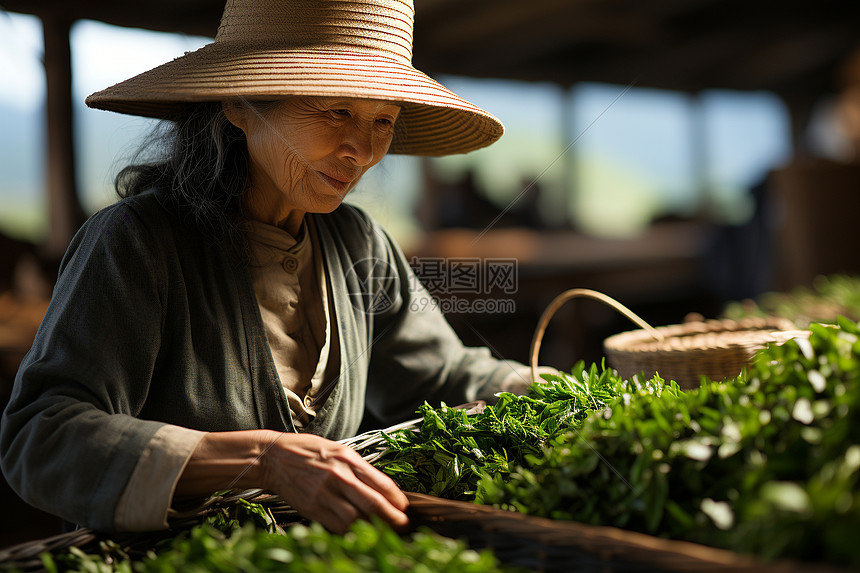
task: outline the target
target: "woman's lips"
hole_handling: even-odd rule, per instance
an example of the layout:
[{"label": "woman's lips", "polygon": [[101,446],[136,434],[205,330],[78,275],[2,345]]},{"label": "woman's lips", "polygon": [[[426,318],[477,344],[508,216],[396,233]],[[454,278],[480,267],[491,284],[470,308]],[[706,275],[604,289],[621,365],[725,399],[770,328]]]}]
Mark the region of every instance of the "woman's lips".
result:
[{"label": "woman's lips", "polygon": [[352,183],[352,179],[341,179],[333,177],[323,172],[318,172],[322,179],[334,190],[339,193],[343,194],[348,190]]}]

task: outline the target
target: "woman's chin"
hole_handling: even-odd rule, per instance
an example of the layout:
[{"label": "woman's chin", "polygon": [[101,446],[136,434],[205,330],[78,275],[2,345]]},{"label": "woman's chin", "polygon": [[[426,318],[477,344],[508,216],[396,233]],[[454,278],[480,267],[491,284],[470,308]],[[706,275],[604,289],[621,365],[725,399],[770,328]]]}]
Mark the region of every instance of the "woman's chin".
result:
[{"label": "woman's chin", "polygon": [[327,196],[323,197],[320,197],[316,202],[313,209],[309,210],[312,212],[324,214],[329,213],[335,210],[343,203],[345,197],[337,196]]}]

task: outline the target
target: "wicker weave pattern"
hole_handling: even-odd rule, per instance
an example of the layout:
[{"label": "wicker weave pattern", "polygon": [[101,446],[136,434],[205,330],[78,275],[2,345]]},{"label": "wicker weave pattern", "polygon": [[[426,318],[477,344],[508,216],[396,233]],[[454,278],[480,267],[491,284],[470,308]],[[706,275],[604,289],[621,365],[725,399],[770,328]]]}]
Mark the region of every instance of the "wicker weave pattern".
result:
[{"label": "wicker weave pattern", "polygon": [[791,321],[781,318],[763,318],[751,317],[738,321],[726,319],[722,320],[689,321],[682,324],[654,328],[623,305],[605,294],[587,289],[570,289],[560,294],[548,305],[540,319],[532,340],[530,357],[533,379],[539,381],[537,374],[539,350],[546,328],[553,315],[565,302],[578,298],[586,298],[598,301],[614,309],[642,328],[614,335],[604,340],[604,350],[610,365],[625,379],[643,372],[647,378],[657,373],[665,380],[674,380],[684,389],[698,388],[702,376],[718,381],[738,375],[751,361],[756,351],[771,342],[781,343],[793,338],[808,337],[809,331],[798,330]]},{"label": "wicker weave pattern", "polygon": [[645,330],[628,331],[607,338],[604,342],[604,349],[610,365],[623,377],[628,378],[641,372],[648,376],[657,373],[666,380],[675,380],[683,389],[698,387],[702,375],[717,381],[738,375],[744,367],[749,365],[756,351],[771,342],[782,343],[793,338],[808,336],[808,331],[799,330],[788,320],[776,318],[748,318],[740,321],[728,320],[708,320],[661,327],[656,329],[665,339],[661,341],[656,340],[651,333]]},{"label": "wicker weave pattern", "polygon": [[468,539],[472,547],[489,547],[503,563],[545,573],[566,573],[571,571],[606,572],[679,572],[786,573],[847,573],[841,568],[819,563],[811,564],[787,560],[763,561],[751,556],[689,542],[665,539],[617,528],[535,517],[496,508],[407,492],[413,521],[427,525],[443,535]]}]

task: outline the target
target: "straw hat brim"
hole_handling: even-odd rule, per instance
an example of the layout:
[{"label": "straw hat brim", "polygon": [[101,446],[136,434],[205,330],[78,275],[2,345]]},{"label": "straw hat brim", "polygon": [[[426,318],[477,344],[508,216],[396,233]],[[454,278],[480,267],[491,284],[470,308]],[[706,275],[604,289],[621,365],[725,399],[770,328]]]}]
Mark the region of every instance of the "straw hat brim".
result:
[{"label": "straw hat brim", "polygon": [[161,119],[177,119],[192,103],[228,100],[242,97],[251,100],[268,100],[291,96],[336,96],[374,99],[398,102],[402,107],[398,129],[388,153],[435,156],[469,152],[494,143],[503,133],[502,123],[490,114],[453,93],[430,77],[404,62],[367,52],[304,49],[294,50],[238,47],[215,42],[132,78],[89,96],[85,102],[92,108]]}]

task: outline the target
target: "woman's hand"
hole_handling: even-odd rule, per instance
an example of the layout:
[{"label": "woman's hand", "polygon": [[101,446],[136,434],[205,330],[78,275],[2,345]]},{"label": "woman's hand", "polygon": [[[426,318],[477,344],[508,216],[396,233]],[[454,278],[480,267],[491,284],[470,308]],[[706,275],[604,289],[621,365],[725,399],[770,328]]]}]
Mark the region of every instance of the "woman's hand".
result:
[{"label": "woman's hand", "polygon": [[243,431],[207,433],[195,449],[177,484],[175,495],[206,495],[219,489],[260,487],[277,493],[303,516],[319,522],[333,532],[344,533],[356,519],[377,515],[399,531],[409,525],[405,511],[408,506],[407,498],[391,479],[365,461],[351,448],[315,435],[283,433],[266,430]]},{"label": "woman's hand", "polygon": [[263,456],[263,479],[269,489],[276,492],[302,515],[318,521],[331,531],[343,534],[356,519],[368,519],[375,514],[397,529],[402,530],[409,524],[405,511],[408,506],[407,498],[389,477],[373,467],[347,446],[311,434],[281,434],[271,445]]}]

